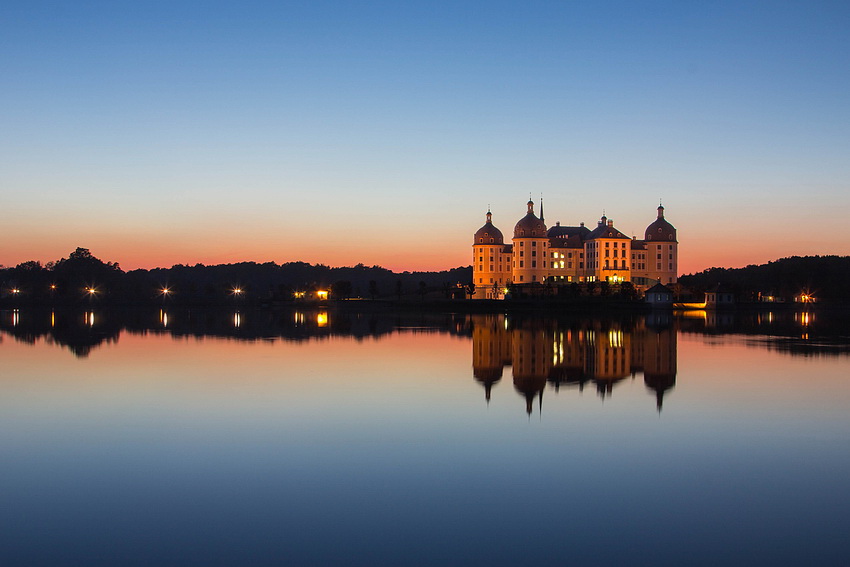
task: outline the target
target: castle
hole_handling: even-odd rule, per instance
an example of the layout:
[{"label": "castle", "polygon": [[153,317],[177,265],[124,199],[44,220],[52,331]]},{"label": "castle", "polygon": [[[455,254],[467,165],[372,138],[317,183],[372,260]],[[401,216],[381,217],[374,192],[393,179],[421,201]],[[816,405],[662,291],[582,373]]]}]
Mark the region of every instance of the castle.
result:
[{"label": "castle", "polygon": [[559,222],[547,230],[543,217],[542,204],[540,218],[534,214],[534,203],[530,199],[527,204],[527,214],[516,223],[511,244],[505,244],[502,232],[492,224],[492,213],[487,211],[485,224],[474,234],[473,253],[474,299],[503,299],[508,285],[550,284],[559,285],[574,283],[607,282],[614,284],[630,282],[637,288],[643,290],[659,282],[667,285],[677,283],[678,245],[675,227],[664,218],[664,207],[659,205],[656,219],[646,229],[643,240],[627,236],[615,228],[612,220],[603,215],[592,231],[583,222],[578,226],[561,226]]}]

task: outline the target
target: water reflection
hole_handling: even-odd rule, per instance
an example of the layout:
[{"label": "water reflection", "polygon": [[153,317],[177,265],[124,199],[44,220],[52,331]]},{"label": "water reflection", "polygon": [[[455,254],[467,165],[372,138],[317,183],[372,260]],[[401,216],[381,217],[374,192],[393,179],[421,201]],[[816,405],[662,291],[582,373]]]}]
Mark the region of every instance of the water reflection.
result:
[{"label": "water reflection", "polygon": [[[516,388],[525,396],[541,398],[541,377],[557,391],[562,386],[582,388],[591,381],[603,398],[611,395],[619,382],[642,372],[654,383],[665,382],[658,376],[675,371],[676,333],[694,333],[710,338],[725,334],[724,340],[739,340],[751,346],[804,355],[830,355],[850,353],[846,315],[823,310],[736,312],[704,312],[636,314],[617,317],[551,317],[527,314],[514,315],[407,312],[366,312],[320,307],[287,311],[203,310],[105,311],[7,311],[0,313],[0,329],[22,341],[32,343],[39,339],[66,347],[77,356],[86,357],[96,346],[118,340],[120,333],[166,333],[179,338],[212,336],[244,341],[265,340],[308,341],[342,337],[379,337],[396,332],[438,332],[473,337],[474,376],[485,387],[485,396],[489,401],[492,385],[501,379],[503,368],[510,366]],[[660,375],[653,365],[669,364]]]},{"label": "water reflection", "polygon": [[41,340],[66,347],[78,357],[85,357],[99,345],[117,341],[122,332],[137,334],[166,333],[175,337],[204,337],[208,336],[247,341],[264,340],[306,341],[326,340],[332,337],[353,337],[358,339],[383,336],[398,331],[423,331],[467,335],[469,325],[465,316],[447,313],[384,313],[332,312],[328,309],[302,310],[282,312],[259,311],[187,310],[168,311],[161,309],[154,311],[61,311],[20,313],[18,309],[1,313],[0,328],[20,341],[31,343]]},{"label": "water reflection", "polygon": [[500,315],[472,315],[473,367],[474,378],[484,386],[486,401],[490,401],[494,384],[501,380],[505,368],[510,366],[515,390],[526,399],[526,413],[531,414],[535,403],[541,408],[547,384],[557,393],[563,387],[583,391],[586,384],[593,383],[600,398],[610,397],[619,382],[643,374],[645,386],[655,394],[657,410],[661,411],[665,393],[675,386],[677,365],[676,327],[673,319],[654,316],[632,320],[612,320],[608,319],[563,321],[549,318],[511,317]]}]

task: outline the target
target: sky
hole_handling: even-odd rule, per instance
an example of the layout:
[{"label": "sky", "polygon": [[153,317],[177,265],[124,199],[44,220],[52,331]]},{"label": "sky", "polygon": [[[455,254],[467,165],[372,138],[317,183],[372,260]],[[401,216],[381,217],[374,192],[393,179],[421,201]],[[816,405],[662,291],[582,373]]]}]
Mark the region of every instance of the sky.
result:
[{"label": "sky", "polygon": [[604,212],[626,234],[641,237],[661,201],[678,232],[680,269],[684,275],[714,266],[737,267],[793,255],[850,254],[850,10],[848,2],[396,2],[266,2],[261,1],[33,2],[5,3],[0,28],[0,264],[58,260],[80,246],[127,269],[245,261],[380,265],[395,270],[438,270],[471,264],[472,237],[490,207],[494,222],[509,238],[530,197],[544,199],[546,224],[594,225]]}]

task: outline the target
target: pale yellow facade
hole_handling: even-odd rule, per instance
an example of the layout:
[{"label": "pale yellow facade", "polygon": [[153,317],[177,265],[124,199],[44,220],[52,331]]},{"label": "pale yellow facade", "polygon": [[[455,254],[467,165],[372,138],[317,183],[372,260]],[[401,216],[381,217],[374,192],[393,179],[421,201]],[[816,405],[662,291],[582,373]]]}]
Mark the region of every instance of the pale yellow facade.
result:
[{"label": "pale yellow facade", "polygon": [[678,270],[678,243],[675,229],[664,217],[664,208],[659,205],[657,219],[647,227],[643,240],[627,236],[615,228],[612,220],[603,216],[592,231],[582,223],[577,227],[564,227],[559,224],[547,229],[543,219],[534,215],[534,202],[528,201],[526,215],[516,223],[512,240],[507,245],[501,231],[492,224],[492,212],[487,212],[485,225],[475,233],[473,245],[473,282],[476,288],[473,297],[479,299],[503,299],[509,285],[543,284],[564,285],[573,283],[606,282],[614,285],[629,281],[641,290],[660,282],[667,285],[676,283]]}]

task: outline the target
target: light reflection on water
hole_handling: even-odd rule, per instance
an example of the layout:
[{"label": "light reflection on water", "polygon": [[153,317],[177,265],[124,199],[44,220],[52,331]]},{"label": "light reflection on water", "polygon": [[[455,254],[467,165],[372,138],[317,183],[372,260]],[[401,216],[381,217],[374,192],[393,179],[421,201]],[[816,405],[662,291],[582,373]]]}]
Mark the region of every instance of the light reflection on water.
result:
[{"label": "light reflection on water", "polygon": [[847,555],[850,456],[846,450],[850,426],[847,342],[820,313],[803,324],[802,312],[746,317],[727,313],[691,318],[637,315],[619,318],[557,319],[531,315],[375,314],[304,310],[284,313],[176,311],[145,314],[3,313],[0,349],[0,446],[5,462],[0,479],[0,564],[249,564],[253,565],[508,564],[840,564]]}]

